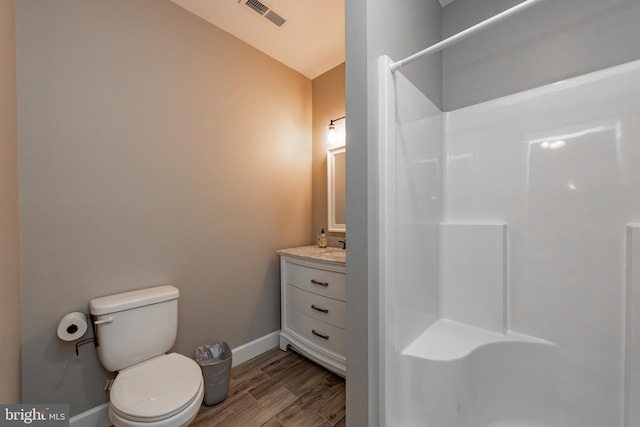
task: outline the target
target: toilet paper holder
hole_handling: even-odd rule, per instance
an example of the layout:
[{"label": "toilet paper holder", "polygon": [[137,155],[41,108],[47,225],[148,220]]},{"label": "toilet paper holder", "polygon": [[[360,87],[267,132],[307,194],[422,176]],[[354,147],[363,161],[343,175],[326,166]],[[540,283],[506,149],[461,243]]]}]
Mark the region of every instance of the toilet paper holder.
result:
[{"label": "toilet paper holder", "polygon": [[[80,312],[72,312],[63,317],[58,324],[57,331],[58,338],[66,342],[75,341],[75,350],[76,356],[79,356],[79,347],[92,342],[97,346],[96,331],[93,317],[91,314]],[[86,333],[90,323],[93,334],[92,338],[79,339]]]},{"label": "toilet paper holder", "polygon": [[79,356],[79,347],[85,344],[92,342],[96,343],[96,341],[95,337],[91,337],[93,338],[89,338],[81,340],[76,343],[75,344],[75,350],[76,356]]},{"label": "toilet paper holder", "polygon": [[111,316],[106,319],[102,320],[96,320],[97,317],[93,315],[88,313],[84,313],[86,317],[89,321],[91,325],[93,335],[91,338],[87,338],[79,341],[75,344],[75,348],[76,356],[79,356],[79,347],[89,343],[93,343],[96,348],[99,346],[99,343],[96,332],[96,325],[104,323],[110,323],[114,320]]},{"label": "toilet paper holder", "polygon": [[86,318],[88,319],[91,325],[93,335],[91,338],[87,338],[79,341],[75,344],[75,348],[76,356],[79,356],[79,347],[89,343],[93,343],[95,348],[99,346],[98,342],[95,325],[101,323],[105,323],[109,321],[113,321],[113,318],[109,318],[104,321],[96,321],[96,316],[88,313],[85,313]]}]

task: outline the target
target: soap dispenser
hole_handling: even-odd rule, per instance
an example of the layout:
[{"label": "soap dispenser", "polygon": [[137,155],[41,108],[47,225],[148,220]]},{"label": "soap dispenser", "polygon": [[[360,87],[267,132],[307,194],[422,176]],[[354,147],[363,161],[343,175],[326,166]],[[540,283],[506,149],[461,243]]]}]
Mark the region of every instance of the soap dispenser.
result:
[{"label": "soap dispenser", "polygon": [[325,231],[324,227],[321,231],[321,236],[319,240],[319,247],[322,248],[326,248],[328,247],[328,243],[327,239],[325,235]]}]

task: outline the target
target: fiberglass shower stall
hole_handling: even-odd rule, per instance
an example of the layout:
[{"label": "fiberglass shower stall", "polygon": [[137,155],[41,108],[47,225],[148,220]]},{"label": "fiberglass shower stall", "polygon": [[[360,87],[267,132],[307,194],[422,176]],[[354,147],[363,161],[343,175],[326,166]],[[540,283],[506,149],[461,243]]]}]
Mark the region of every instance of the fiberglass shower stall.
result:
[{"label": "fiberglass shower stall", "polygon": [[379,159],[380,264],[381,424],[388,426],[470,427],[640,427],[640,166],[640,60],[572,79],[444,113],[407,80],[388,57],[379,58],[380,137]]}]

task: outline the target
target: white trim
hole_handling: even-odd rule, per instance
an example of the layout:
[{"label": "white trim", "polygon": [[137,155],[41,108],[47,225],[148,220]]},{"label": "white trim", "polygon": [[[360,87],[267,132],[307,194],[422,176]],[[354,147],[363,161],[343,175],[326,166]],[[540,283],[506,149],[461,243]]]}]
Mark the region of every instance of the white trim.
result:
[{"label": "white trim", "polygon": [[328,231],[333,232],[346,232],[346,224],[338,224],[336,220],[336,195],[337,191],[336,186],[336,156],[342,154],[346,153],[346,145],[342,145],[327,149],[327,177],[328,181],[327,184],[328,204],[327,202],[328,210]]},{"label": "white trim", "polygon": [[[240,346],[232,350],[232,366],[236,366],[249,360],[271,349],[279,346],[279,335],[280,329],[253,341]],[[108,416],[109,406],[109,401],[99,406],[90,409],[84,412],[70,418],[70,427],[107,427],[112,426]]]},{"label": "white trim", "polygon": [[105,403],[70,418],[69,423],[70,427],[107,427],[111,426],[108,414],[109,406],[109,402]]},{"label": "white trim", "polygon": [[233,349],[232,350],[232,367],[245,362],[271,349],[279,346],[279,336],[280,330],[276,331],[250,342]]}]

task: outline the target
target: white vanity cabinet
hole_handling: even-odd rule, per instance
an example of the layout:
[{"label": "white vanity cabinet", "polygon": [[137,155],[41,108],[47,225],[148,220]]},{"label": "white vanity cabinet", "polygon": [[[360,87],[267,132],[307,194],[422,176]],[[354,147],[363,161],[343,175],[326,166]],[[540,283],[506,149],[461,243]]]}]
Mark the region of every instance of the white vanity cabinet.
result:
[{"label": "white vanity cabinet", "polygon": [[343,377],[346,373],[346,285],[345,274],[346,258],[343,250],[334,248],[322,249],[312,245],[308,247],[279,250],[281,270],[281,329],[279,340],[281,349],[285,350],[289,347]]}]

